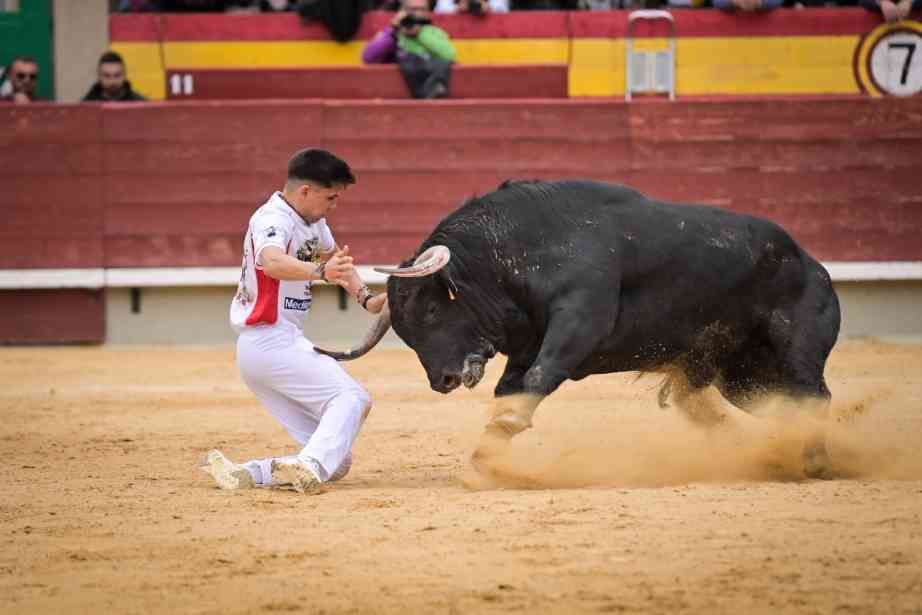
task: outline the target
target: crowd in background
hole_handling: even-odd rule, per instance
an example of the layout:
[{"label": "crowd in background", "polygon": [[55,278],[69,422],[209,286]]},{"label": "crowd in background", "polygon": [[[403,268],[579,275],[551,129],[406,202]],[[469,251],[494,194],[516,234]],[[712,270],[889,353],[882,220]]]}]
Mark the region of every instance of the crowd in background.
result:
[{"label": "crowd in background", "polygon": [[[648,8],[713,7],[725,10],[765,10],[784,6],[792,8],[860,6],[882,14],[887,21],[906,18],[911,10],[922,10],[922,0],[428,0],[434,13],[470,13],[478,15],[523,10],[603,10]],[[304,14],[326,10],[322,5],[335,3],[360,12],[371,10],[398,10],[401,0],[113,0],[113,10],[123,12],[160,11],[165,12],[248,12],[297,11]]]},{"label": "crowd in background", "polygon": [[[710,6],[729,11],[764,11],[786,6],[799,8],[819,6],[861,6],[880,13],[887,22],[908,18],[912,10],[922,10],[922,0],[111,0],[111,10],[118,12],[249,12],[296,11],[306,20],[316,19],[325,23],[338,41],[350,40],[358,29],[363,13],[369,10],[394,10],[394,19],[368,43],[363,54],[364,63],[398,63],[412,95],[417,98],[442,98],[450,94],[451,67],[455,59],[455,52],[448,34],[433,24],[430,17],[434,13],[468,13],[483,17],[512,10],[607,10],[625,8],[673,8]],[[107,52],[100,58],[97,68],[97,80],[84,97],[83,101],[129,101],[144,100],[127,79],[125,63],[117,53]],[[21,54],[0,70],[0,102],[26,103],[35,101],[40,72],[37,60]]]},{"label": "crowd in background", "polygon": [[[97,64],[97,81],[92,84],[83,98],[83,102],[120,102],[145,101],[145,97],[135,91],[127,77],[127,71],[124,60],[118,53],[107,51],[100,58]],[[0,102],[23,104],[40,101],[37,92],[40,75],[40,68],[36,59],[26,55],[21,55],[14,58],[7,68],[0,68]]]}]

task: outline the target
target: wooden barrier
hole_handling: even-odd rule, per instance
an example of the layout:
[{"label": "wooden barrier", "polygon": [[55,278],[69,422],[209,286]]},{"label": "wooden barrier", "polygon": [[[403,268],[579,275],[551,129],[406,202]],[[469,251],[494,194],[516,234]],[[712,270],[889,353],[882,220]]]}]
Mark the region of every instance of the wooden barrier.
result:
[{"label": "wooden barrier", "polygon": [[[360,265],[387,264],[409,257],[439,219],[473,195],[485,193],[507,178],[593,178],[627,184],[660,199],[712,204],[769,218],[786,227],[808,250],[824,261],[922,261],[917,233],[922,224],[922,99],[709,100],[631,104],[591,101],[334,101],[202,102],[112,105],[0,107],[0,123],[8,128],[0,137],[0,174],[6,188],[0,194],[0,205],[6,217],[0,229],[0,271],[36,268],[238,267],[246,222],[252,211],[283,183],[285,162],[301,146],[326,147],[350,161],[359,180],[328,218],[340,244],[349,244]],[[0,292],[0,313],[19,334],[0,334],[0,341],[78,339],[63,320],[61,337],[27,313],[50,314],[59,300],[51,290],[31,296],[12,291]],[[89,301],[80,310],[100,309],[102,304]]]},{"label": "wooden barrier", "polygon": [[[167,97],[172,100],[218,100],[275,99],[410,99],[409,90],[395,65],[348,67],[324,67],[305,69],[177,69],[166,71]],[[567,66],[561,64],[520,66],[458,65],[454,67],[451,84],[451,99],[568,98]]]}]

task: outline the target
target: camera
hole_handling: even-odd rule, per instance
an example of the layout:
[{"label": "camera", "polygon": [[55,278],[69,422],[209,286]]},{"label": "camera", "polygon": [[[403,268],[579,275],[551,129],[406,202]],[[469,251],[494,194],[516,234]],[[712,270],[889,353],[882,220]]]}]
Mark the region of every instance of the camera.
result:
[{"label": "camera", "polygon": [[472,15],[481,15],[484,13],[483,0],[469,0],[468,5],[468,12]]},{"label": "camera", "polygon": [[400,20],[399,25],[401,28],[408,29],[418,26],[426,25],[431,24],[431,20],[425,17],[421,18],[416,16],[412,14],[408,14]]}]

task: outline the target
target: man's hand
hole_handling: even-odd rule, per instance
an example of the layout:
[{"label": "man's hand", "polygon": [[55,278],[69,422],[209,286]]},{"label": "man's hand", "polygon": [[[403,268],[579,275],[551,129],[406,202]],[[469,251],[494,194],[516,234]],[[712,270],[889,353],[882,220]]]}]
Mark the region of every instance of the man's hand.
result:
[{"label": "man's hand", "polygon": [[376,314],[380,313],[382,309],[387,302],[387,294],[386,291],[372,296],[367,302],[366,306],[366,310],[371,313]]},{"label": "man's hand", "polygon": [[327,261],[324,268],[324,276],[325,280],[331,283],[342,285],[347,285],[352,278],[355,271],[352,257],[348,255],[349,251],[349,247],[344,245],[344,248],[337,250]]}]

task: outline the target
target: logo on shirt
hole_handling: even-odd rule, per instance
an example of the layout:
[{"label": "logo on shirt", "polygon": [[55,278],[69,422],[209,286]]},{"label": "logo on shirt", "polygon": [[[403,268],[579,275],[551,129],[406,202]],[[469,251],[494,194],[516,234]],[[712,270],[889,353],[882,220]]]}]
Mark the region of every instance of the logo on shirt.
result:
[{"label": "logo on shirt", "polygon": [[277,231],[276,227],[272,226],[271,226],[266,229],[266,237],[269,238],[274,237],[277,235]]},{"label": "logo on shirt", "polygon": [[315,258],[319,258],[319,239],[310,239],[303,242],[296,252],[296,258],[301,261],[308,262],[312,261]]},{"label": "logo on shirt", "polygon": [[308,311],[311,304],[312,298],[300,299],[289,297],[284,297],[284,309],[300,311]]}]

